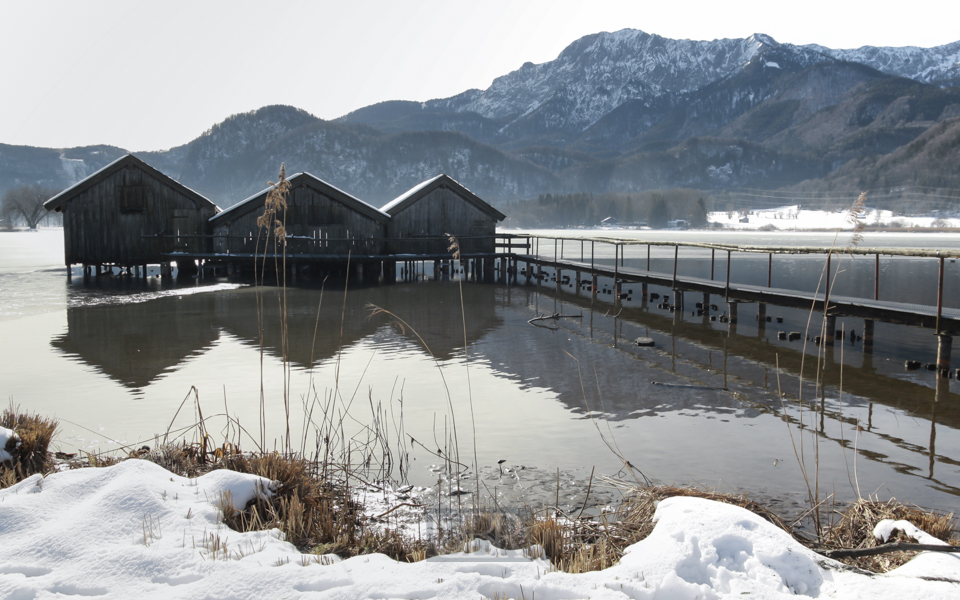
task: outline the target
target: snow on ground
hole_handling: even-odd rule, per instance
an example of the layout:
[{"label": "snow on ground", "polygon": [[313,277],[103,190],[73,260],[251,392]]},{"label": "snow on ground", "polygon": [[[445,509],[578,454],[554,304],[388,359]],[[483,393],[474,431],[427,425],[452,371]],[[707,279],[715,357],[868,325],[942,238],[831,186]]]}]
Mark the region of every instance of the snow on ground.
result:
[{"label": "snow on ground", "polygon": [[502,552],[486,542],[473,542],[471,552],[447,555],[416,563],[398,563],[380,554],[343,559],[302,555],[275,530],[240,534],[219,523],[221,504],[229,501],[239,506],[259,493],[269,493],[269,482],[254,476],[219,470],[192,480],[177,476],[150,462],[129,460],[111,467],[60,472],[43,478],[37,475],[0,492],[0,598],[23,600],[65,597],[230,599],[235,598],[401,598],[654,599],[785,598],[797,595],[834,598],[960,598],[960,555],[925,553],[890,574],[871,576],[853,571],[807,550],[771,524],[741,508],[695,498],[672,498],[659,503],[656,526],[650,537],[630,547],[620,564],[600,572],[575,575],[551,571],[547,560],[527,558],[538,550]]},{"label": "snow on ground", "polygon": [[0,462],[10,461],[12,457],[5,449],[8,443],[13,439],[13,444],[18,444],[19,441],[16,435],[12,430],[0,426]]},{"label": "snow on ground", "polygon": [[[848,210],[828,211],[803,209],[798,204],[774,208],[750,211],[746,214],[735,212],[712,212],[708,214],[709,222],[718,224],[725,228],[744,229],[758,229],[771,226],[784,230],[835,229],[853,229],[853,224],[848,220]],[[935,216],[895,216],[892,211],[867,208],[859,220],[865,225],[889,227],[931,227],[935,221],[939,219],[944,222],[943,226],[952,227],[960,227],[960,218],[942,218]]]}]

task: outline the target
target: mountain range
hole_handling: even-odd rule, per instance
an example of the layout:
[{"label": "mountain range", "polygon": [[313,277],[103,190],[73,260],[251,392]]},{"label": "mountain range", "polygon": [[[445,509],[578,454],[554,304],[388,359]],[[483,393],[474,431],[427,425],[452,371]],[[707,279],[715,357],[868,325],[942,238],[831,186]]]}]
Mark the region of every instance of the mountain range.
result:
[{"label": "mountain range", "polygon": [[[661,188],[684,187],[715,191],[747,188],[857,191],[862,188],[920,185],[947,188],[960,185],[960,42],[932,48],[866,47],[848,51],[780,43],[765,35],[707,41],[675,40],[634,30],[589,35],[570,44],[554,61],[526,65],[495,80],[486,90],[467,90],[453,97],[422,102],[388,101],[365,107],[328,122],[291,106],[271,106],[229,117],[189,143],[165,151],[137,153],[141,158],[225,207],[263,189],[284,161],[288,172],[307,171],[374,204],[384,203],[417,183],[444,171],[494,204],[545,193],[632,192]],[[53,149],[0,145],[0,192],[30,182],[63,189],[127,152],[111,146]]]}]

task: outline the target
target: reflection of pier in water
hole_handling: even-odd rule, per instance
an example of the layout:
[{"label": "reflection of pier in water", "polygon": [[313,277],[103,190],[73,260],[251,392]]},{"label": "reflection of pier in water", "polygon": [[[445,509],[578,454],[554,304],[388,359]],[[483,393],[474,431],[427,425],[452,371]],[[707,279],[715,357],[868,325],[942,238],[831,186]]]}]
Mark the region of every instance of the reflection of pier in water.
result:
[{"label": "reflection of pier in water", "polygon": [[[601,315],[590,297],[530,292],[529,302],[538,313],[583,314],[583,319],[560,321],[561,329],[554,334],[531,328],[540,335],[575,334],[596,340],[599,346],[616,347],[621,364],[603,370],[607,377],[595,378],[590,360],[612,360],[600,350],[588,350],[579,366],[571,360],[568,373],[553,376],[549,385],[559,391],[559,399],[574,411],[582,412],[588,408],[615,422],[687,409],[749,418],[764,413],[779,415],[797,425],[801,424],[790,409],[804,408],[803,428],[815,431],[820,438],[853,450],[853,440],[830,437],[827,420],[874,437],[873,448],[862,442],[856,451],[866,459],[890,464],[892,468],[929,479],[938,490],[960,496],[960,487],[935,478],[935,463],[960,466],[960,457],[936,454],[937,426],[960,430],[960,397],[949,389],[949,379],[937,377],[935,388],[882,374],[874,368],[870,353],[864,354],[864,365],[839,364],[840,348],[824,347],[825,364],[819,389],[813,382],[816,358],[790,347],[773,347],[764,336],[764,327],[758,327],[760,336],[736,335],[736,329],[724,331],[713,328],[709,319],[686,321],[648,311],[648,306],[622,308],[617,316]],[[930,433],[925,445],[904,439],[895,431],[884,431],[872,421],[879,408],[895,410],[929,422]],[[504,369],[524,381],[541,371],[552,358],[522,351],[506,357]],[[916,466],[893,462],[881,449],[886,443],[924,459],[924,473]],[[632,340],[641,335],[656,338],[656,348],[638,348]],[[806,368],[803,402],[797,398],[801,368]],[[640,373],[658,378],[657,382],[637,380]],[[842,411],[866,413],[862,421]],[[632,377],[611,377],[611,373],[631,373]],[[779,389],[788,403],[785,415]],[[588,382],[581,390],[580,375]],[[844,397],[836,399],[840,388]]]}]

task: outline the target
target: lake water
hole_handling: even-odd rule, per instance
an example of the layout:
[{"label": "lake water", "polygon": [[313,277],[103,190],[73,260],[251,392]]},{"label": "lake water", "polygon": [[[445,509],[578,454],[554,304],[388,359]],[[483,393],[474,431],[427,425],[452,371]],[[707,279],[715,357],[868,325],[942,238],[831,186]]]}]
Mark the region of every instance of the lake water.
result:
[{"label": "lake water", "polygon": [[[745,492],[794,513],[805,504],[806,488],[796,454],[804,456],[810,479],[842,501],[869,494],[960,512],[960,416],[957,381],[937,394],[932,372],[903,370],[906,357],[931,363],[937,352],[931,331],[877,323],[873,355],[847,342],[826,351],[822,390],[814,384],[818,348],[777,339],[777,331],[807,331],[808,312],[769,306],[766,313],[785,321],[758,327],[755,305],[741,305],[737,330],[701,317],[667,312],[640,301],[639,290],[616,310],[608,299],[576,295],[572,286],[557,297],[553,283],[539,287],[428,281],[345,290],[341,282],[287,289],[287,371],[284,367],[278,290],[266,288],[260,311],[255,287],[225,280],[173,282],[115,277],[84,280],[77,269],[69,283],[62,262],[62,231],[0,233],[0,394],[16,406],[60,419],[59,449],[88,452],[154,443],[155,434],[194,438],[201,410],[214,442],[238,438],[245,449],[283,447],[287,432],[284,399],[285,372],[289,393],[291,446],[314,450],[328,443],[348,444],[357,462],[384,460],[376,440],[387,438],[394,474],[423,485],[436,483],[443,458],[456,456],[472,469],[476,461],[485,482],[511,502],[553,496],[559,474],[564,502],[579,502],[591,474],[628,478],[618,452],[652,480]],[[880,281],[880,298],[933,305],[936,298],[936,260],[883,258]],[[603,232],[597,234],[763,245],[834,245],[833,233]],[[818,285],[824,257],[775,256],[772,286],[803,288]],[[872,256],[833,262],[836,293],[873,297],[874,270]],[[868,234],[863,246],[960,247],[960,236],[943,234]],[[767,256],[734,256],[731,281],[766,284]],[[680,274],[710,277],[710,250],[681,250]],[[959,265],[947,264],[945,305],[960,308]],[[672,272],[673,249],[652,248],[651,267]],[[538,328],[527,321],[537,315],[554,312],[579,316]],[[628,250],[626,265],[645,268],[646,246]],[[862,320],[840,318],[837,327],[862,331]],[[566,257],[579,258],[579,242],[564,243]],[[715,277],[725,278],[725,258],[717,254]],[[653,337],[655,348],[637,348],[634,338]],[[597,261],[612,261],[612,250],[597,246]],[[614,493],[601,486],[595,498],[610,499]],[[553,248],[541,241],[540,254],[553,257]],[[818,473],[812,466],[816,445],[820,456]]]}]

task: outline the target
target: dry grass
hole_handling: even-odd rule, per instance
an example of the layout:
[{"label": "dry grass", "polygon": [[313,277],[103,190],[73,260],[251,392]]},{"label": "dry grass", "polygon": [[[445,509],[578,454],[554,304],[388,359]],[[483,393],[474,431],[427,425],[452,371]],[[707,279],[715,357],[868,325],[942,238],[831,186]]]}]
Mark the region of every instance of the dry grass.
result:
[{"label": "dry grass", "polygon": [[[928,511],[893,500],[885,501],[860,499],[839,513],[818,544],[796,533],[781,518],[745,496],[691,488],[656,486],[629,488],[616,511],[590,518],[529,509],[523,514],[476,509],[445,529],[436,540],[410,539],[393,530],[370,526],[350,492],[347,470],[276,452],[258,455],[244,454],[233,443],[211,448],[205,436],[202,443],[166,444],[152,450],[143,449],[130,453],[130,458],[144,458],[182,476],[195,477],[219,468],[254,474],[275,482],[273,498],[252,500],[242,511],[235,511],[230,503],[223,503],[224,523],[238,531],[280,528],[287,540],[306,553],[334,553],[344,557],[377,552],[402,561],[417,561],[441,553],[462,550],[465,542],[480,537],[501,548],[521,548],[537,544],[558,570],[574,573],[602,570],[617,563],[628,546],[646,538],[654,529],[653,516],[658,502],[668,497],[685,496],[702,498],[740,506],[766,519],[808,547],[820,550],[872,548],[880,544],[873,537],[873,529],[882,519],[905,520],[944,542],[958,545],[958,524],[954,515]],[[16,432],[19,441],[5,449],[14,459],[0,466],[0,488],[7,487],[35,473],[48,474],[54,465],[48,449],[57,427],[56,421],[25,413],[12,406],[0,414],[0,425]],[[874,572],[886,572],[908,562],[917,552],[898,552],[873,556],[840,559],[847,564]],[[103,466],[119,462],[118,457],[88,456],[87,466]],[[892,541],[912,541],[899,532]],[[80,461],[71,461],[71,467],[86,466]]]},{"label": "dry grass", "polygon": [[57,421],[20,411],[19,407],[10,406],[0,414],[0,426],[13,430],[17,439],[10,439],[5,449],[14,459],[0,465],[0,488],[5,488],[36,473],[45,474],[49,472],[52,466],[52,461],[48,451],[49,446],[58,425]]},{"label": "dry grass", "polygon": [[[860,499],[847,507],[842,513],[838,513],[839,519],[833,526],[827,529],[823,537],[821,550],[873,548],[883,543],[873,538],[873,530],[880,521],[886,519],[909,521],[918,528],[943,541],[952,544],[959,544],[957,521],[952,513],[945,514],[902,503],[893,498],[885,502],[876,500]],[[841,558],[841,562],[867,570],[882,573],[898,567],[907,562],[919,553],[902,551],[872,556]],[[916,542],[899,531],[888,541]]]},{"label": "dry grass", "polygon": [[795,533],[792,528],[776,515],[745,496],[697,489],[668,486],[638,487],[630,488],[625,498],[615,512],[603,514],[599,519],[583,519],[571,518],[559,520],[552,516],[536,517],[528,527],[530,542],[540,544],[555,566],[562,571],[576,573],[600,570],[618,563],[626,547],[644,539],[653,531],[653,517],[658,501],[675,496],[698,497],[739,506],[757,514],[784,530],[802,543],[806,541]]},{"label": "dry grass", "polygon": [[182,476],[195,477],[217,469],[225,469],[257,475],[274,482],[272,498],[255,498],[241,511],[234,510],[230,502],[221,503],[225,525],[242,532],[276,528],[283,532],[286,540],[305,553],[323,554],[334,553],[344,557],[370,553],[382,553],[398,560],[420,560],[437,551],[420,540],[409,540],[394,531],[366,527],[362,507],[354,500],[345,482],[332,480],[329,474],[339,472],[331,469],[323,470],[316,462],[275,452],[261,455],[241,453],[236,446],[229,444],[208,451],[204,444],[166,444],[140,456]]}]

